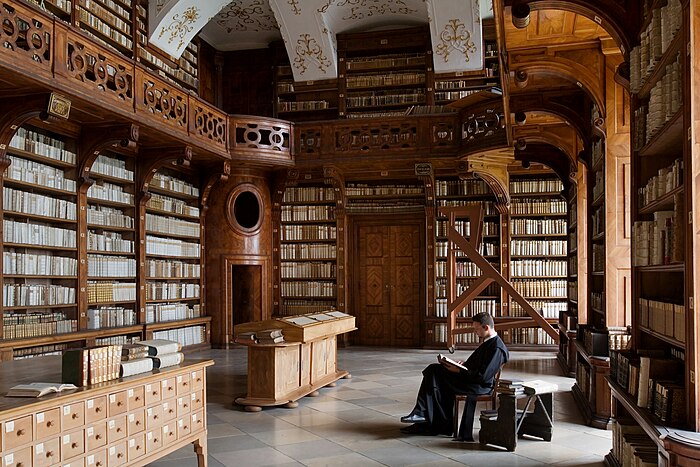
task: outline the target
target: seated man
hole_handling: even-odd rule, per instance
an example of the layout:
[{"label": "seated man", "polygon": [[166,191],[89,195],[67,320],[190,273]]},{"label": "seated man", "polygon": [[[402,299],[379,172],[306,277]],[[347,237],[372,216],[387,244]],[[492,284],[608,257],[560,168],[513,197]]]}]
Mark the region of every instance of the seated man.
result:
[{"label": "seated man", "polygon": [[[433,435],[440,434],[451,435],[453,431],[453,405],[456,394],[486,394],[492,391],[495,376],[503,364],[508,361],[509,355],[507,348],[495,330],[493,317],[487,313],[483,312],[472,316],[472,324],[475,332],[482,341],[478,347],[463,364],[468,370],[461,369],[444,360],[430,365],[423,370],[423,379],[419,390],[415,407],[409,415],[401,418],[401,422],[414,424],[402,429],[403,433]],[[476,406],[473,402],[472,412]]]}]

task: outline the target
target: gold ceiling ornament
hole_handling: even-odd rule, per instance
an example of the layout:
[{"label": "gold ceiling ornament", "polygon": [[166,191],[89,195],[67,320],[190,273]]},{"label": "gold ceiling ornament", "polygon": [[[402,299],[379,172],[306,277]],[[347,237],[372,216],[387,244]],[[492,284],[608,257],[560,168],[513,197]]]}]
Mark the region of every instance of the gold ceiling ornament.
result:
[{"label": "gold ceiling ornament", "polygon": [[215,22],[229,33],[236,31],[252,31],[256,32],[277,30],[278,26],[268,2],[261,0],[254,0],[247,5],[244,5],[242,0],[235,0],[228,5],[216,15]]},{"label": "gold ceiling ornament", "polygon": [[[481,18],[480,17],[480,0],[473,0],[472,4],[473,14],[473,19],[476,24],[480,23]],[[491,6],[491,11],[493,8],[493,6]]]},{"label": "gold ceiling ornament", "polygon": [[317,10],[320,13],[325,13],[332,5],[339,8],[346,7],[350,7],[350,14],[343,17],[343,20],[356,20],[386,14],[400,14],[409,15],[417,13],[418,10],[408,7],[404,0],[326,0],[328,1]]},{"label": "gold ceiling ornament", "polygon": [[301,8],[298,0],[287,0],[289,1],[287,3],[291,6],[292,10],[295,15],[301,15]]},{"label": "gold ceiling ornament", "polygon": [[322,73],[326,73],[327,69],[331,66],[330,60],[325,56],[321,47],[318,43],[315,38],[311,37],[308,33],[304,33],[299,37],[295,51],[296,55],[294,59],[294,66],[302,75],[308,68],[307,61],[315,64]]},{"label": "gold ceiling ornament", "polygon": [[175,40],[179,38],[179,43],[177,47],[179,49],[184,45],[184,41],[187,34],[193,30],[193,25],[199,18],[199,8],[192,6],[183,11],[181,19],[179,13],[174,15],[170,24],[168,27],[162,27],[159,36],[160,39],[166,32],[170,31],[170,36],[168,40],[169,45]]},{"label": "gold ceiling ornament", "polygon": [[464,55],[466,63],[470,61],[470,54],[476,53],[477,49],[471,38],[471,32],[467,30],[464,24],[458,19],[451,19],[445,26],[440,36],[441,43],[437,46],[436,53],[444,58],[444,62],[448,63],[450,54],[453,50],[459,52]]}]

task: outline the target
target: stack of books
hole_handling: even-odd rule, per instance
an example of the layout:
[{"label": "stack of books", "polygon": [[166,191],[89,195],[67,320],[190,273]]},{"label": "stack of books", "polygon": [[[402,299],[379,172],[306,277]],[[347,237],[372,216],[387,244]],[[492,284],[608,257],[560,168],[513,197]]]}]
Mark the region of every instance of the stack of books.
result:
[{"label": "stack of books", "polygon": [[558,390],[558,386],[556,384],[547,382],[542,380],[531,380],[522,383],[523,388],[525,394],[529,395],[544,394],[556,392]]},{"label": "stack of books", "polygon": [[523,381],[519,379],[500,379],[497,387],[496,388],[496,392],[499,393],[513,395],[518,395],[526,393],[523,386]]},{"label": "stack of books", "polygon": [[66,383],[70,383],[80,387],[104,382],[119,378],[122,348],[121,344],[95,347],[74,349],[69,349],[64,352],[62,358],[62,382]]},{"label": "stack of books", "polygon": [[268,329],[257,331],[255,334],[258,344],[276,344],[285,342],[282,331],[282,329]]},{"label": "stack of books", "polygon": [[147,346],[139,344],[124,344],[122,347],[120,370],[120,376],[125,377],[150,371],[153,369],[153,360],[147,357],[149,349]]},{"label": "stack of books", "polygon": [[163,368],[180,364],[184,359],[184,354],[180,351],[181,349],[179,342],[162,339],[153,339],[149,340],[141,341],[140,344],[148,348],[148,356],[153,362],[153,368]]}]

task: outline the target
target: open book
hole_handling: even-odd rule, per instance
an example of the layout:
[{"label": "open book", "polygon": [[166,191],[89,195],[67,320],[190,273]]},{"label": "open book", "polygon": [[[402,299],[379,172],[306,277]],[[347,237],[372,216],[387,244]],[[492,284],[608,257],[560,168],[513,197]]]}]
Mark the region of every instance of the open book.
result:
[{"label": "open book", "polygon": [[8,397],[40,397],[50,393],[56,393],[68,390],[77,389],[77,386],[72,384],[48,383],[35,382],[35,383],[17,385],[11,388],[6,395]]},{"label": "open book", "polygon": [[468,368],[462,364],[442,354],[438,354],[437,358],[439,363],[445,362],[453,366],[455,366],[468,372]]}]

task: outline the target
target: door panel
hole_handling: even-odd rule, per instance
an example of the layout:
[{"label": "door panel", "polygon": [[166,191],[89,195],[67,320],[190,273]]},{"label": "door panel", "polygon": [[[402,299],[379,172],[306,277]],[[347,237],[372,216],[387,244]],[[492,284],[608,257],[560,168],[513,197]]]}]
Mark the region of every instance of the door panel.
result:
[{"label": "door panel", "polygon": [[353,289],[355,293],[354,308],[358,330],[353,336],[355,342],[362,345],[391,346],[420,346],[420,318],[423,305],[421,243],[423,225],[421,221],[407,222],[398,220],[396,224],[357,221],[355,225],[354,248],[354,262],[356,282]]}]

